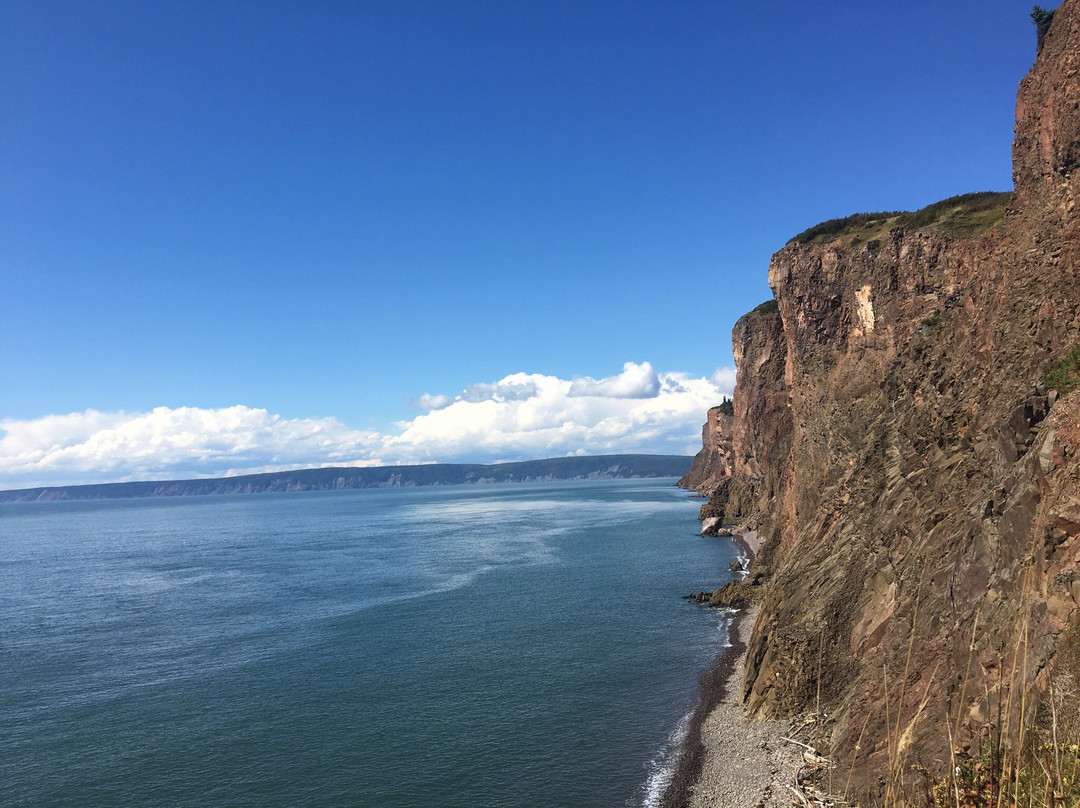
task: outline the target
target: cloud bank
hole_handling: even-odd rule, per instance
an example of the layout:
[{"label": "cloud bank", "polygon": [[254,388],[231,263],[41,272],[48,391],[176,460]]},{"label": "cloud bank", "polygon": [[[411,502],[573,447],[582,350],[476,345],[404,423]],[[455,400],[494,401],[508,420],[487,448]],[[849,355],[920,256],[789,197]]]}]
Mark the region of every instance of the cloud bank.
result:
[{"label": "cloud bank", "polygon": [[414,402],[423,412],[389,433],[351,429],[336,418],[292,419],[242,405],[218,409],[158,407],[149,412],[85,412],[23,420],[0,420],[0,489],[115,481],[212,477],[313,466],[376,465],[434,462],[494,462],[576,454],[631,453],[693,454],[700,446],[700,429],[707,409],[733,393],[734,371],[722,368],[710,378],[691,378],[687,374],[657,372],[651,364],[627,362],[620,374],[602,379],[583,377],[567,380],[543,374],[514,373],[496,382],[472,384],[456,395],[424,394]]}]

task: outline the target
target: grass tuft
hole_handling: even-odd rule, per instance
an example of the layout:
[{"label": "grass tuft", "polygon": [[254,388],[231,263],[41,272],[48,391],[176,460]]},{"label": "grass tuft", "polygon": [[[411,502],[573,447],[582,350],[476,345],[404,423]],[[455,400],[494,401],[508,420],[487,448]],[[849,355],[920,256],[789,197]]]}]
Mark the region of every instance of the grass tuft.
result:
[{"label": "grass tuft", "polygon": [[[888,676],[884,679],[886,721],[889,726],[889,753],[890,773],[883,801],[886,808],[906,806],[931,806],[935,808],[1080,808],[1080,623],[1074,624],[1058,648],[1054,663],[1049,668],[1045,693],[1035,698],[1030,687],[1030,609],[1026,609],[1017,627],[1011,658],[999,657],[996,713],[977,729],[971,746],[958,746],[957,734],[969,692],[969,683],[981,616],[976,612],[956,715],[947,717],[949,774],[935,783],[918,760],[918,751],[936,757],[934,750],[915,750],[917,763],[909,765],[908,753],[914,728],[925,714],[930,687],[904,729],[898,715],[904,699],[901,683],[899,703],[891,705]],[[1037,600],[1030,569],[1021,588],[1021,598],[1030,604]],[[908,790],[907,771],[922,775],[926,786],[923,795]]]}]

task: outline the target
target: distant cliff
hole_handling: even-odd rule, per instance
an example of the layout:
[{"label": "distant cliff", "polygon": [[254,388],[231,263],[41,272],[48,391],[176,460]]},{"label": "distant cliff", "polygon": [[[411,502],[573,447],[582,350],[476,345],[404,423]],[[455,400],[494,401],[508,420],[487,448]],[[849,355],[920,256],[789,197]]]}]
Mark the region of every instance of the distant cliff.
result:
[{"label": "distant cliff", "polygon": [[726,486],[733,468],[732,443],[733,404],[726,400],[724,405],[713,407],[707,412],[707,421],[702,430],[702,449],[694,458],[690,468],[679,480],[677,484],[681,487],[694,490],[703,497],[711,497],[720,489]]},{"label": "distant cliff", "polygon": [[917,214],[886,213],[830,222],[801,234],[773,257],[768,273],[775,301],[740,320],[733,333],[737,368],[732,435],[734,461],[726,491],[715,503],[728,521],[753,523],[765,539],[758,563],[770,575],[747,657],[742,699],[756,717],[822,711],[827,752],[839,760],[853,797],[879,804],[888,789],[917,789],[920,776],[938,781],[953,765],[952,752],[977,754],[986,732],[999,732],[1015,744],[1021,727],[1037,720],[1039,701],[1054,676],[1080,674],[1080,391],[1080,259],[1080,0],[1067,0],[1057,10],[1033,69],[1020,85],[1013,156],[1015,192],[1010,196],[983,194],[949,200]]},{"label": "distant cliff", "polygon": [[0,502],[9,502],[254,493],[461,484],[667,477],[677,477],[686,467],[689,457],[660,455],[608,455],[604,456],[569,457],[488,465],[474,464],[434,464],[403,466],[318,468],[208,479],[135,482],[25,489],[0,492]]}]

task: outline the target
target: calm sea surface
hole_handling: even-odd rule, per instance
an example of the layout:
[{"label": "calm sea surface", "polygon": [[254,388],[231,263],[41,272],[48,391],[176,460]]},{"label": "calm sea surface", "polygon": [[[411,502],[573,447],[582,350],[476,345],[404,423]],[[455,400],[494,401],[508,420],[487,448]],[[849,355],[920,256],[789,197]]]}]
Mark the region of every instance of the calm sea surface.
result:
[{"label": "calm sea surface", "polygon": [[727,563],[736,553],[729,541],[697,537],[696,501],[664,479],[13,505],[0,506],[0,804],[25,806],[576,806],[649,805],[660,787],[680,722],[694,704],[699,676],[726,643],[725,618],[678,596],[730,580]]}]

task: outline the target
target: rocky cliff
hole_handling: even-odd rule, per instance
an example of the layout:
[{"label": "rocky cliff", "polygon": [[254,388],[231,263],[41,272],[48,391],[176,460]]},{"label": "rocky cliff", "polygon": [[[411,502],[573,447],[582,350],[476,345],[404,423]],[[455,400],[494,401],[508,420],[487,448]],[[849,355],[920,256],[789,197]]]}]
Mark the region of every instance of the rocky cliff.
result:
[{"label": "rocky cliff", "polygon": [[782,319],[775,301],[769,301],[745,315],[736,323],[732,333],[733,353],[736,365],[736,388],[733,401],[735,418],[732,428],[734,464],[727,502],[723,505],[729,521],[740,522],[769,533],[780,521],[772,520],[759,525],[758,515],[766,513],[782,492],[787,476],[792,430],[792,419],[786,375],[787,351]]},{"label": "rocky cliff", "polygon": [[738,322],[734,336],[738,373],[732,431],[734,460],[725,508],[728,520],[752,521],[767,540],[758,561],[770,574],[748,654],[742,696],[750,713],[764,717],[811,711],[826,714],[825,744],[850,779],[847,791],[865,803],[881,802],[888,789],[913,789],[920,769],[936,780],[951,767],[952,744],[968,749],[990,728],[1013,738],[1034,719],[1038,698],[1055,675],[1080,672],[1080,420],[1080,392],[1071,392],[1080,336],[1080,0],[1066,0],[1057,11],[1036,63],[1020,86],[1013,158],[1015,193],[996,207],[992,198],[948,200],[925,215],[861,217],[808,231],[774,255],[768,272],[777,312],[761,308]]},{"label": "rocky cliff", "polygon": [[681,487],[694,490],[703,497],[711,497],[720,489],[726,487],[733,469],[732,442],[733,411],[730,402],[726,402],[726,406],[718,406],[708,409],[707,420],[702,430],[702,449],[694,458],[690,468],[677,484]]}]

